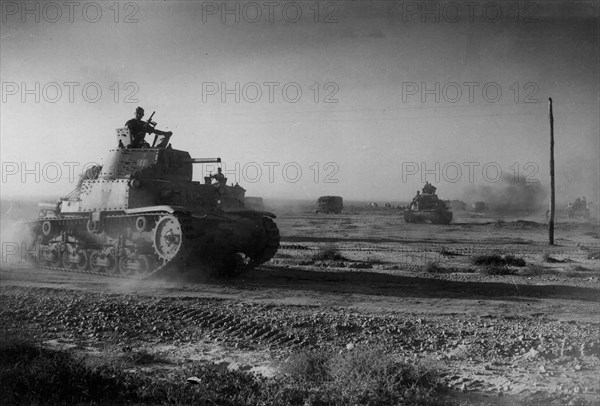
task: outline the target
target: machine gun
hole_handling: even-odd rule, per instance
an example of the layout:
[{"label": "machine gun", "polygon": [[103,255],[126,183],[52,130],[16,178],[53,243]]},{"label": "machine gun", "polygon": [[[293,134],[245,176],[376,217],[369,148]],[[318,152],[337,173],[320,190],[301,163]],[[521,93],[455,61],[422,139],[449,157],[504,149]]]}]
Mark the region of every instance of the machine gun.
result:
[{"label": "machine gun", "polygon": [[[157,147],[162,148],[166,147],[170,138],[170,135],[160,135],[156,133],[155,134],[154,139],[152,145],[152,147]],[[155,111],[153,111],[153,112],[150,116],[146,122],[146,124],[154,130],[157,124],[154,120],[153,122],[152,119],[155,113]]]},{"label": "machine gun", "polygon": [[153,121],[152,120],[153,117],[155,113],[155,111],[153,111],[153,112],[150,116],[146,122],[146,124],[154,129],[156,127],[157,123]]}]

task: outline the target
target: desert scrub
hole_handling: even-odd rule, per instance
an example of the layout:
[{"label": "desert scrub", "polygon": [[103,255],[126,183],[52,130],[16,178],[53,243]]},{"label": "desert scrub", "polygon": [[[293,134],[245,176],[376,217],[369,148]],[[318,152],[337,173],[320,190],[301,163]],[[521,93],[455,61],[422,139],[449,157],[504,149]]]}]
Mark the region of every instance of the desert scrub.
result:
[{"label": "desert scrub", "polygon": [[506,255],[504,258],[505,262],[507,266],[523,267],[526,265],[526,261],[522,258],[513,256],[514,255]]},{"label": "desert scrub", "polygon": [[28,342],[14,342],[10,341],[0,344],[0,404],[86,404],[109,403],[127,403],[140,401],[136,394],[135,386],[144,385],[140,383],[132,385],[128,377],[116,370],[109,367],[97,369],[87,367],[83,361],[74,358],[64,351],[56,351],[44,349]]},{"label": "desert scrub", "polygon": [[331,356],[329,352],[321,350],[309,350],[296,353],[290,356],[283,364],[280,371],[287,376],[293,381],[300,383],[306,383],[314,385],[321,385],[329,379],[328,368],[328,363]]},{"label": "desert scrub", "polygon": [[346,259],[335,245],[326,245],[320,249],[317,253],[313,255],[312,259],[320,261],[326,260],[330,260],[341,261]]},{"label": "desert scrub", "polygon": [[425,272],[430,273],[434,273],[434,274],[438,273],[442,273],[444,272],[444,268],[440,266],[437,262],[433,261],[428,261],[425,266],[424,268]]},{"label": "desert scrub", "polygon": [[508,266],[524,267],[526,265],[526,261],[522,258],[511,255],[507,255],[503,257],[497,254],[492,254],[490,255],[483,255],[477,256],[472,259],[473,264],[481,266],[485,266],[491,270]]},{"label": "desert scrub", "polygon": [[440,255],[445,256],[461,256],[462,254],[452,251],[445,247],[442,247],[440,251],[439,250]]},{"label": "desert scrub", "polygon": [[530,264],[525,268],[523,268],[519,270],[516,274],[522,276],[541,276],[545,274],[547,272],[545,267],[544,266],[537,264]]},{"label": "desert scrub", "polygon": [[[327,352],[303,352],[292,355],[282,370],[287,372],[277,377],[267,378],[240,371],[219,370],[206,363],[196,364],[176,370],[145,372],[133,370],[121,362],[90,367],[85,361],[64,351],[48,350],[27,342],[5,342],[0,343],[0,404],[21,405],[39,404],[50,405],[76,404],[81,405],[113,404],[250,405],[361,405],[397,404],[410,405],[447,405],[436,396],[437,375],[434,369],[417,364],[402,363],[380,349],[362,348],[341,353]],[[194,384],[188,382],[189,377],[194,377]],[[141,362],[135,357],[131,363]]]},{"label": "desert scrub", "polygon": [[480,269],[480,273],[486,275],[513,275],[517,273],[516,271],[512,269],[507,266],[501,265],[487,265]]},{"label": "desert scrub", "polygon": [[167,361],[155,354],[153,354],[144,349],[138,350],[132,350],[124,351],[123,355],[120,357],[120,361],[128,364],[139,365],[147,365],[152,364],[163,363]]},{"label": "desert scrub", "polygon": [[442,405],[447,404],[437,396],[436,390],[439,380],[439,375],[436,368],[419,363],[407,363],[399,360],[381,347],[368,347],[364,345],[343,352],[325,351],[307,351],[294,354],[282,365],[281,370],[291,387],[300,388],[299,384],[304,383],[302,387],[311,404],[318,405],[332,404],[365,405],[399,404],[406,405]]},{"label": "desert scrub", "polygon": [[472,261],[474,265],[497,265],[495,266],[505,265],[505,261],[504,260],[500,255],[496,254],[493,254],[489,255],[481,255],[474,257]]}]

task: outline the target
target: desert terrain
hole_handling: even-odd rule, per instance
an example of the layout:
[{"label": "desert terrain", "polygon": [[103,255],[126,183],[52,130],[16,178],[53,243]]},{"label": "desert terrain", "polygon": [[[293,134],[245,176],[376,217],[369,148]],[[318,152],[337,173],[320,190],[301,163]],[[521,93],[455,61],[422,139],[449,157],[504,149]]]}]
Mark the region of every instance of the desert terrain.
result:
[{"label": "desert terrain", "polygon": [[[136,280],[34,268],[16,256],[3,254],[0,276],[0,319],[4,334],[25,334],[48,348],[57,348],[90,358],[107,359],[129,351],[154,355],[154,361],[135,367],[146,372],[175,370],[191,363],[203,363],[216,369],[245,371],[267,377],[280,375],[279,365],[292,353],[305,349],[327,349],[349,351],[359,345],[379,345],[403,360],[428,363],[440,370],[440,384],[448,400],[462,404],[525,404],[554,405],[600,404],[600,328],[599,309],[600,295],[599,230],[597,220],[568,219],[559,211],[555,232],[556,244],[549,247],[545,213],[488,213],[456,212],[450,225],[406,224],[399,209],[348,205],[340,215],[315,214],[309,203],[272,206],[282,237],[279,253],[268,263],[233,279],[210,278],[199,268]],[[26,207],[3,205],[3,242],[11,240],[6,232]],[[509,260],[507,265],[484,263],[492,257]]]}]

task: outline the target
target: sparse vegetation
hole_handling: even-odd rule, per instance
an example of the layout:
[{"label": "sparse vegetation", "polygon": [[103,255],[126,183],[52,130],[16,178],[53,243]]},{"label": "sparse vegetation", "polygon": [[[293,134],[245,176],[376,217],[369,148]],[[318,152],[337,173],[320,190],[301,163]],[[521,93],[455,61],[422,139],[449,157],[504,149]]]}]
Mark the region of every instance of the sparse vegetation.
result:
[{"label": "sparse vegetation", "polygon": [[326,260],[330,260],[337,261],[348,260],[341,253],[338,248],[334,245],[326,245],[317,252],[317,253],[313,255],[312,259],[321,261]]},{"label": "sparse vegetation", "polygon": [[445,247],[442,247],[440,251],[439,250],[440,255],[445,256],[458,256],[463,255],[452,251]]},{"label": "sparse vegetation", "polygon": [[56,351],[44,349],[27,342],[8,341],[0,344],[0,380],[1,384],[0,399],[0,404],[85,404],[138,402],[135,386],[142,387],[144,382],[134,382],[126,375],[121,372],[110,367],[96,368],[92,369],[86,366],[82,360],[77,360],[64,351]]},{"label": "sparse vegetation", "polygon": [[514,255],[506,255],[504,258],[506,265],[510,266],[523,267],[526,265],[526,261],[522,258],[513,256]]},{"label": "sparse vegetation", "polygon": [[[566,277],[577,277],[581,278],[600,277],[600,272],[596,270],[587,268],[580,265],[574,265],[567,269],[546,267],[539,264],[529,264],[526,268],[519,270],[516,274],[523,276],[548,276],[550,275]],[[556,262],[570,262],[572,261],[558,261]]]},{"label": "sparse vegetation", "polygon": [[[579,265],[575,265],[566,271],[566,276],[573,277],[588,277],[592,275],[593,274],[593,270],[587,268]],[[597,271],[596,276],[600,275]]]},{"label": "sparse vegetation", "polygon": [[413,405],[439,405],[448,404],[436,396],[436,388],[438,384],[439,376],[435,367],[419,363],[406,363],[399,360],[380,347],[358,346],[350,350],[341,352],[312,351],[295,354],[282,366],[282,371],[291,382],[308,384],[302,389],[310,394],[311,405],[338,404],[367,405],[394,404]]},{"label": "sparse vegetation", "polygon": [[498,266],[501,265],[505,265],[505,261],[504,260],[500,255],[496,254],[491,254],[493,255],[480,255],[473,258],[473,263],[476,265],[494,265]]},{"label": "sparse vegetation", "polygon": [[492,265],[487,265],[483,267],[480,271],[482,274],[489,275],[512,275],[516,273],[514,270],[504,265],[490,264]]},{"label": "sparse vegetation", "polygon": [[428,261],[425,266],[424,270],[428,273],[442,273],[444,272],[444,268],[440,266],[437,262],[433,261]]},{"label": "sparse vegetation", "polygon": [[566,262],[553,257],[547,252],[543,254],[543,261],[549,263],[557,263]]},{"label": "sparse vegetation", "polygon": [[122,361],[129,364],[138,365],[146,365],[150,364],[161,363],[165,361],[159,357],[155,354],[150,353],[146,350],[142,349],[142,350],[125,351],[121,358]]},{"label": "sparse vegetation", "polygon": [[542,265],[536,264],[530,264],[525,268],[523,268],[519,270],[516,274],[522,276],[539,276],[543,275],[546,271],[546,270]]},{"label": "sparse vegetation", "polygon": [[[85,359],[79,359],[64,351],[47,350],[33,344],[12,342],[0,344],[0,403],[5,404],[145,404],[286,405],[322,405],[345,404],[368,405],[382,404],[435,405],[448,404],[438,398],[436,392],[438,377],[435,368],[419,364],[401,362],[380,348],[358,347],[350,351],[338,352],[312,351],[294,354],[282,367],[283,375],[276,378],[266,378],[239,371],[217,370],[209,364],[199,364],[174,372],[155,372],[150,375],[134,370],[126,370],[126,365],[100,365],[92,368],[86,364]],[[201,385],[189,384],[187,378],[194,376]]]},{"label": "sparse vegetation", "polygon": [[[510,266],[522,267],[526,265],[526,261],[522,258],[516,257],[512,255],[506,255],[503,257],[497,254],[492,254],[490,255],[483,255],[477,256],[473,258],[473,263],[476,265],[489,267],[494,268],[500,268]],[[498,273],[489,273],[492,274],[500,274]]]}]

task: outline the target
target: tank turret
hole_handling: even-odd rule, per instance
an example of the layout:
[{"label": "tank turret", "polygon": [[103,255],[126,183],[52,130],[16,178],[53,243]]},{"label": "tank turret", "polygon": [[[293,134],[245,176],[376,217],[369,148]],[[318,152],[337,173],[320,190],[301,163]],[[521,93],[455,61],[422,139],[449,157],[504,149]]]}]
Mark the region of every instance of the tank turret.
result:
[{"label": "tank turret", "polygon": [[208,268],[230,274],[262,264],[273,257],[279,246],[279,232],[272,213],[250,210],[244,206],[245,189],[238,185],[228,186],[224,182],[193,181],[193,165],[200,163],[221,163],[220,158],[192,158],[188,152],[174,149],[168,144],[169,137],[156,137],[151,147],[131,148],[131,137],[125,128],[117,130],[118,148],[110,151],[103,165],[90,168],[83,174],[75,190],[57,203],[40,203],[40,218],[29,223],[35,252],[35,261],[47,267],[126,276],[146,277],[172,265],[196,264],[199,268]]}]

